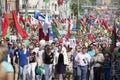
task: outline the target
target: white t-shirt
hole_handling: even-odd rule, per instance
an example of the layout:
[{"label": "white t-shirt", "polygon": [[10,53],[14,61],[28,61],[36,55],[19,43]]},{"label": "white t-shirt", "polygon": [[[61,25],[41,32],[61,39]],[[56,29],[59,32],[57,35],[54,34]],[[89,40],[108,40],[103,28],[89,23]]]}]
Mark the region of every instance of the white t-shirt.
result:
[{"label": "white t-shirt", "polygon": [[42,51],[38,51],[38,58],[41,59],[42,59],[42,58],[44,51],[45,50],[40,50]]},{"label": "white t-shirt", "polygon": [[75,58],[76,61],[79,61],[78,65],[83,66],[84,66],[88,65],[91,59],[91,57],[88,53],[82,54],[84,53],[78,53],[76,57]]},{"label": "white t-shirt", "polygon": [[15,35],[11,35],[10,38],[11,43],[13,41],[15,41],[16,43],[17,37],[16,35]]},{"label": "white t-shirt", "polygon": [[35,47],[33,51],[36,53],[38,53],[39,49],[39,47]]}]

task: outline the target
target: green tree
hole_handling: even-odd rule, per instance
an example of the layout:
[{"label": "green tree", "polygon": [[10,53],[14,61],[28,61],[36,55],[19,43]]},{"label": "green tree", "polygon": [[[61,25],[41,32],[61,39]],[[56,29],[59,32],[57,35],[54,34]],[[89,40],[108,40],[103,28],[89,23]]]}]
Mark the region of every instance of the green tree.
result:
[{"label": "green tree", "polygon": [[[77,13],[78,11],[78,9],[81,13],[83,10],[84,9],[80,6],[85,5],[96,5],[96,0],[76,0],[72,0],[71,3],[71,8],[72,12]],[[79,10],[78,8],[78,1],[79,1]]]}]

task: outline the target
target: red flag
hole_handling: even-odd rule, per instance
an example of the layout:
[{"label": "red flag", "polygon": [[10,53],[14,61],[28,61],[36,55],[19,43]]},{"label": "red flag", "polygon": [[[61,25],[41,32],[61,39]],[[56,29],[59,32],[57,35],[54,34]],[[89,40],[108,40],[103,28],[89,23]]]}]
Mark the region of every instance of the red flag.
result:
[{"label": "red flag", "polygon": [[48,32],[46,36],[45,37],[45,41],[49,41],[49,34],[50,32],[48,28]]},{"label": "red flag", "polygon": [[107,22],[103,20],[102,23],[103,26],[105,27],[108,32],[109,32],[108,27],[107,23],[106,25]]},{"label": "red flag", "polygon": [[4,38],[7,34],[9,23],[8,21],[8,17],[6,13],[4,13],[3,17],[4,15],[4,20],[2,22],[2,35]]},{"label": "red flag", "polygon": [[16,14],[14,10],[12,10],[12,14],[14,23],[16,29],[23,39],[25,39],[29,36],[27,34],[18,21]]},{"label": "red flag", "polygon": [[43,28],[39,28],[39,41],[43,39],[44,39],[45,35],[44,36]]},{"label": "red flag", "polygon": [[88,39],[92,42],[94,42],[94,38],[93,38],[92,34],[88,34]]},{"label": "red flag", "polygon": [[55,19],[52,19],[52,20],[55,25],[55,27],[58,27]]},{"label": "red flag", "polygon": [[25,21],[21,15],[19,18],[19,19],[23,24]]},{"label": "red flag", "polygon": [[48,32],[46,36],[43,31],[43,27],[40,21],[38,21],[39,25],[40,25],[39,32],[39,41],[43,39],[46,41],[49,41],[49,34],[50,32],[48,28]]},{"label": "red flag", "polygon": [[58,0],[58,4],[59,6],[63,4],[63,0]]},{"label": "red flag", "polygon": [[86,28],[86,27],[84,23],[84,21],[80,20],[80,22],[82,25],[85,30]]}]

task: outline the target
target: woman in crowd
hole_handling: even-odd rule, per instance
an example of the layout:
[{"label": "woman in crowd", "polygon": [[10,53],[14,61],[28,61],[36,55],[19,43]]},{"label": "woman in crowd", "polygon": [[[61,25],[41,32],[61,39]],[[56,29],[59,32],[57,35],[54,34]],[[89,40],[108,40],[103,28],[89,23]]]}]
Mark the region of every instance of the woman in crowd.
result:
[{"label": "woman in crowd", "polygon": [[18,80],[19,76],[19,68],[18,55],[18,50],[21,49],[22,46],[21,43],[19,43],[17,44],[16,42],[16,47],[14,49],[13,62],[14,69],[15,71],[15,80]]},{"label": "woman in crowd", "polygon": [[45,66],[44,65],[45,73],[45,80],[52,80],[52,72],[53,62],[54,56],[53,58],[54,53],[52,53],[50,45],[46,45],[44,51],[43,55],[43,59]]},{"label": "woman in crowd", "polygon": [[22,48],[18,50],[18,55],[19,61],[20,71],[20,75],[22,79],[22,80],[26,80],[28,72],[29,62],[29,58],[28,54],[29,56],[29,52],[26,48],[25,44],[23,42],[22,44]]},{"label": "woman in crowd", "polygon": [[101,48],[98,49],[97,47],[95,51],[96,54],[94,58],[93,57],[94,67],[94,80],[101,80],[102,67],[104,60],[104,55],[100,52],[102,52]]},{"label": "woman in crowd", "polygon": [[76,78],[80,75],[77,73],[77,69],[78,65],[76,61],[75,62],[75,58],[80,51],[81,53],[81,48],[78,44],[75,48],[75,53],[74,51],[72,58],[73,56],[73,80],[78,80],[78,78]]},{"label": "woman in crowd", "polygon": [[35,80],[35,70],[36,66],[37,62],[36,64],[37,56],[37,55],[34,51],[34,44],[30,44],[29,49],[29,70],[28,68],[29,76],[29,80]]},{"label": "woman in crowd", "polygon": [[66,67],[66,62],[68,61],[67,54],[63,52],[65,51],[62,50],[62,45],[60,45],[58,46],[58,50],[55,54],[54,59],[54,64],[57,75],[58,73],[59,79],[60,80],[64,80],[65,79]]},{"label": "woman in crowd", "polygon": [[12,65],[4,61],[4,58],[7,56],[8,52],[6,47],[4,46],[0,46],[0,71],[1,75],[0,76],[0,80],[14,80],[14,71]]}]

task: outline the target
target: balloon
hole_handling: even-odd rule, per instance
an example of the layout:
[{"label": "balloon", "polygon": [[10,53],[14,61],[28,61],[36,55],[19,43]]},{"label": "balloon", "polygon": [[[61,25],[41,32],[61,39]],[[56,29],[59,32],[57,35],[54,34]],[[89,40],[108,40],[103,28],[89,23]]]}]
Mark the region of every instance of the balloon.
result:
[{"label": "balloon", "polygon": [[107,30],[104,30],[104,34],[107,34]]},{"label": "balloon", "polygon": [[46,43],[45,40],[40,40],[39,44],[43,46],[45,46]]},{"label": "balloon", "polygon": [[54,38],[54,42],[57,42],[58,40],[58,38]]},{"label": "balloon", "polygon": [[36,68],[36,73],[37,75],[41,75],[43,72],[44,68],[44,64],[41,64],[40,66]]}]

